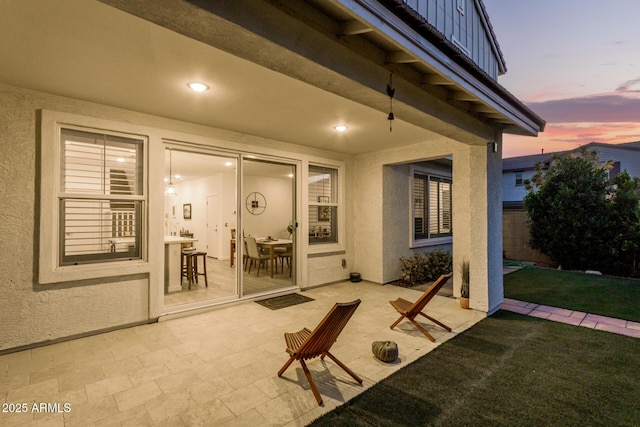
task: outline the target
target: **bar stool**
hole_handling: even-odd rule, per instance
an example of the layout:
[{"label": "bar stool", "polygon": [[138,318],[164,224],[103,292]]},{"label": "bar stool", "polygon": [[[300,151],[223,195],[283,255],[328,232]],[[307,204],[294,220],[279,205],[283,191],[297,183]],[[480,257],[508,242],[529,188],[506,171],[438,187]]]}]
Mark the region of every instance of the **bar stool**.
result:
[{"label": "bar stool", "polygon": [[[207,273],[206,268],[206,261],[207,253],[198,251],[191,254],[192,264],[192,280],[195,279],[195,282],[198,283],[198,276],[204,276],[205,286],[208,287]],[[202,257],[203,272],[198,272],[198,261],[199,257]]]},{"label": "bar stool", "polygon": [[[187,289],[191,290],[191,286],[193,282],[198,283],[198,276],[204,276],[205,282],[205,286],[208,287],[208,284],[206,268],[206,257],[207,253],[193,250],[183,250],[181,258],[181,282],[183,277],[187,279],[189,288]],[[199,272],[198,265],[199,265],[198,260],[202,256],[203,272]]]},{"label": "bar stool", "polygon": [[193,258],[192,256],[195,252],[192,250],[181,250],[181,270],[180,283],[182,283],[182,277],[186,278],[188,283],[189,288],[187,289],[191,290],[191,284],[194,279],[193,270]]}]

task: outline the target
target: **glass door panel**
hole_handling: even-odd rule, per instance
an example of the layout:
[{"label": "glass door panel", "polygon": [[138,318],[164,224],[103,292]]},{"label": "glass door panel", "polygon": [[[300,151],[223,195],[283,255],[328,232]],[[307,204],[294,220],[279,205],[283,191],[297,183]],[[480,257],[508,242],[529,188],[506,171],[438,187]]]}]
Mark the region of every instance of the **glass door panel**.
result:
[{"label": "glass door panel", "polygon": [[243,277],[243,294],[261,293],[294,286],[295,282],[295,197],[296,192],[295,165],[245,157],[242,161],[242,169],[243,173],[241,207],[242,205],[242,234],[244,242]]},{"label": "glass door panel", "polygon": [[238,280],[235,264],[235,243],[233,235],[237,226],[237,158],[210,152],[195,152],[179,146],[165,146],[165,207],[164,211],[165,265],[164,307],[205,305],[210,301],[238,298]]}]

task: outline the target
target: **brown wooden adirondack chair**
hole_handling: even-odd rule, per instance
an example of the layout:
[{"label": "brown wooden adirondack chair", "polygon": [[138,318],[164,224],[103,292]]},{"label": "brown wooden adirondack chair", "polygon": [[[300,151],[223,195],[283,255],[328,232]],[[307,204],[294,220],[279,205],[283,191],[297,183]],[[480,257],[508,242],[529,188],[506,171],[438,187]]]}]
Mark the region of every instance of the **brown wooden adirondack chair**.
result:
[{"label": "brown wooden adirondack chair", "polygon": [[392,329],[400,323],[405,317],[408,320],[428,338],[433,342],[435,342],[435,338],[430,334],[419,324],[415,321],[415,317],[419,314],[435,323],[450,332],[451,328],[422,312],[424,308],[437,293],[453,274],[454,273],[448,273],[450,274],[441,275],[424,293],[419,299],[412,303],[402,298],[399,298],[394,301],[390,301],[391,304],[397,312],[401,314],[400,318],[389,327]]},{"label": "brown wooden adirondack chair", "polygon": [[287,347],[286,351],[291,356],[278,373],[279,378],[285,371],[295,360],[299,360],[309,384],[319,405],[322,405],[322,399],[317,389],[305,362],[305,359],[311,359],[320,356],[322,360],[326,355],[343,369],[360,384],[364,381],[328,351],[336,341],[341,332],[357,308],[361,301],[359,299],[352,302],[346,303],[336,303],[326,316],[313,331],[303,327],[301,331],[294,333],[285,333],[284,336]]}]

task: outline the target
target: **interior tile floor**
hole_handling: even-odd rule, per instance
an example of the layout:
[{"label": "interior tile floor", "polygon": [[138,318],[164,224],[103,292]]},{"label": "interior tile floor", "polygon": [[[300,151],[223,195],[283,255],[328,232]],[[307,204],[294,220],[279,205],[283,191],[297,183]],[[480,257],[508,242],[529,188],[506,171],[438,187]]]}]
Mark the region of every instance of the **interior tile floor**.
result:
[{"label": "interior tile floor", "polygon": [[[398,317],[387,301],[401,297],[414,301],[422,292],[390,285],[343,282],[338,284],[311,289],[302,293],[315,301],[273,311],[253,302],[244,302],[200,314],[105,333],[0,356],[0,401],[10,412],[0,412],[0,426],[110,426],[114,425],[157,426],[302,426],[362,392],[377,382],[410,363],[485,317],[484,313],[460,309],[456,299],[436,295],[427,308],[431,315],[454,329],[449,333],[424,319],[419,321],[436,339],[435,344],[428,340],[406,320],[391,331],[389,327]],[[364,379],[362,386],[356,384],[349,375],[329,360],[314,359],[307,364],[324,400],[324,406],[318,406],[299,363],[295,362],[279,379],[276,373],[287,360],[283,333],[297,331],[305,327],[313,329],[335,303],[350,301],[361,298],[362,303],[332,349],[332,353]],[[399,345],[399,360],[389,364],[378,361],[371,353],[371,343],[377,340],[393,340]],[[34,411],[33,403],[46,410]],[[25,408],[26,412],[16,413],[17,408]]]},{"label": "interior tile floor", "polygon": [[[207,278],[208,286],[205,286],[204,278],[200,276],[197,283],[193,283],[190,288],[185,277],[182,282],[182,290],[175,292],[164,293],[164,306],[173,306],[203,301],[213,300],[237,295],[236,266],[231,267],[228,260],[221,260],[207,257]],[[272,277],[269,271],[262,267],[258,276],[255,265],[250,272],[243,271],[243,280],[244,294],[249,294],[284,288],[293,286],[293,281],[289,269],[285,261],[284,267],[279,266]]]}]

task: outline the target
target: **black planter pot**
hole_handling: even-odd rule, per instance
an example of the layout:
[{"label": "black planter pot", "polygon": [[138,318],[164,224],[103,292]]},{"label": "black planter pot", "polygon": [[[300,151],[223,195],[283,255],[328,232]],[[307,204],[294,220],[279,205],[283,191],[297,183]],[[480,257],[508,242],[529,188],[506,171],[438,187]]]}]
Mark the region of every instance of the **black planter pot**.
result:
[{"label": "black planter pot", "polygon": [[359,282],[362,280],[361,277],[360,273],[350,273],[350,281],[353,282]]}]

